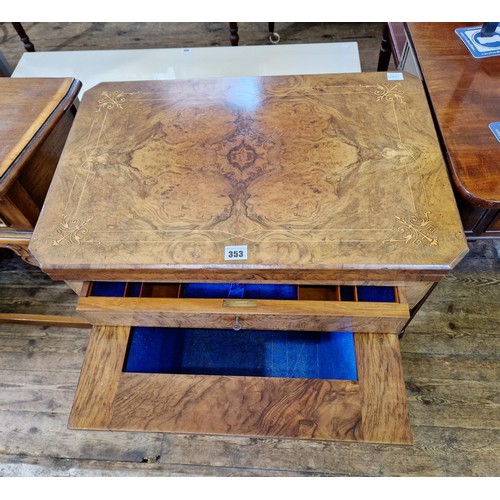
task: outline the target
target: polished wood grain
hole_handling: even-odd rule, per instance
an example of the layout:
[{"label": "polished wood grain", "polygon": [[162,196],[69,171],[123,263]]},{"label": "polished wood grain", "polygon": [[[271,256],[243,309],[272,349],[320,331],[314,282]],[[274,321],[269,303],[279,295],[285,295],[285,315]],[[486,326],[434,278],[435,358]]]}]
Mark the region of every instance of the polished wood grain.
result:
[{"label": "polished wood grain", "polygon": [[[184,82],[101,84],[85,95],[31,247],[50,276],[73,280],[132,278],[176,278],[221,281],[231,275],[235,280],[300,282],[359,279],[437,280],[452,268],[467,251],[456,208],[432,124],[420,82],[413,78],[391,84],[378,75],[227,79]],[[357,361],[367,364],[358,383],[378,387],[362,390],[353,382],[352,401],[363,401],[361,406],[341,404],[346,382],[331,381],[116,373],[124,362],[114,358],[106,335],[102,355],[95,346],[81,378],[70,421],[71,427],[214,433],[397,443],[411,443],[404,394],[400,369],[383,362],[385,356],[393,357],[394,343],[370,343],[370,349],[383,349],[368,362],[363,349]],[[115,298],[83,297],[77,309],[95,324],[199,327],[203,326],[332,331],[398,332],[410,318],[407,304],[331,303],[324,301],[256,301],[254,308],[238,306],[225,308],[222,300],[163,298]],[[249,259],[243,263],[225,262],[224,249],[229,244],[250,246]],[[112,367],[110,393],[93,386],[103,384],[100,363]],[[377,210],[380,203],[401,211],[387,227],[387,215]],[[398,177],[406,192],[391,190],[385,180]],[[382,112],[385,122],[384,142],[374,133]],[[284,408],[283,393],[289,390],[297,404]],[[126,339],[120,338],[116,356],[124,356]],[[369,120],[364,110],[372,104],[378,113]],[[379,185],[379,170],[390,169],[390,175]],[[257,401],[238,398],[247,392],[257,395]],[[277,420],[263,426],[269,411]],[[395,381],[378,388],[395,372]],[[367,427],[352,433],[362,419]],[[439,204],[437,223],[430,217]]]},{"label": "polished wood grain", "polygon": [[[0,473],[7,476],[36,475],[141,475],[249,475],[434,476],[499,476],[498,395],[500,356],[498,304],[500,291],[500,279],[498,261],[500,246],[495,250],[494,241],[471,241],[471,251],[457,268],[440,283],[412,323],[400,343],[414,442],[413,446],[382,446],[348,442],[259,438],[168,433],[67,430],[67,423],[90,333],[88,329],[61,328],[5,324],[0,329],[0,380],[2,384],[0,423],[3,433],[0,442]],[[53,282],[37,268],[11,256],[0,260],[0,308],[29,312],[30,308],[55,314],[57,306],[63,314],[70,314],[74,307],[72,292],[63,293],[64,283]],[[55,295],[62,301],[54,304]]]},{"label": "polished wood grain", "polygon": [[[390,269],[371,269],[368,275],[366,270],[337,269],[313,270],[308,267],[287,268],[283,269],[245,269],[243,273],[239,265],[237,268],[228,269],[216,268],[185,269],[179,268],[145,269],[141,267],[130,269],[125,273],[122,269],[73,269],[69,271],[63,267],[47,271],[48,275],[55,280],[77,281],[124,281],[177,282],[193,282],[195,274],[197,282],[222,282],[292,284],[353,284],[364,284],[379,285],[383,282],[389,286],[394,285],[403,285],[409,282],[433,282],[440,281],[450,271],[436,270],[429,273],[424,273],[419,269],[397,272]],[[68,280],[68,273],[73,279]]]},{"label": "polished wood grain", "polygon": [[9,191],[0,200],[0,213],[2,213],[3,219],[7,226],[15,230],[33,230],[39,215],[40,210],[30,195],[20,182],[16,181],[10,185]]},{"label": "polished wood grain", "polygon": [[419,282],[421,283],[413,283],[409,284],[404,288],[406,293],[407,301],[410,309],[413,309],[425,296],[434,285],[434,283]]},{"label": "polished wood grain", "polygon": [[82,84],[71,78],[32,78],[1,78],[0,83],[0,112],[3,118],[0,124],[0,215],[3,223],[0,228],[0,246],[10,249],[31,264],[38,265],[28,250],[31,234],[37,221],[64,144],[73,120],[72,105]]},{"label": "polished wood grain", "polygon": [[82,296],[86,296],[90,287],[90,282],[78,281],[66,281],[66,283],[77,295]]},{"label": "polished wood grain", "polygon": [[489,128],[489,124],[498,121],[498,104],[500,100],[500,87],[498,77],[500,73],[500,59],[496,57],[477,59],[472,56],[469,50],[456,34],[454,29],[469,26],[478,26],[482,23],[465,23],[408,23],[408,31],[420,65],[447,153],[450,171],[456,188],[460,196],[476,206],[492,209],[500,209],[500,175],[498,167],[499,143]]},{"label": "polished wood grain", "polygon": [[122,373],[130,327],[93,327],[69,422],[70,428],[243,435],[328,440],[360,441],[409,444],[411,439],[397,335],[355,335],[359,381],[254,377]]},{"label": "polished wood grain", "polygon": [[239,305],[239,301],[235,300],[228,306],[228,301],[220,299],[131,298],[81,297],[78,303],[77,312],[94,324],[101,325],[164,326],[169,327],[194,328],[232,328],[237,321],[239,327],[246,329],[328,331],[352,331],[398,333],[409,319],[409,309],[406,303],[339,302],[312,300],[293,301],[275,300],[256,300],[249,306],[245,304]]},{"label": "polished wood grain", "polygon": [[362,440],[362,432],[359,426],[360,400],[358,384],[350,381],[265,378],[253,377],[224,377],[126,373],[122,375],[113,408],[113,416],[109,428],[148,431],[242,435],[334,440]]},{"label": "polished wood grain", "polygon": [[112,417],[112,404],[119,382],[128,340],[130,327],[109,327],[99,326],[93,328],[73,405],[69,420],[69,427],[78,426],[100,428],[108,427]]},{"label": "polished wood grain", "polygon": [[0,323],[13,323],[27,325],[59,326],[79,328],[90,328],[91,324],[83,318],[75,316],[47,315],[28,314],[8,313],[0,313]]},{"label": "polished wood grain", "polygon": [[[99,275],[104,279],[161,277],[206,280],[211,273],[214,280],[271,279],[279,272],[285,281],[320,276],[325,280],[356,273],[366,279],[431,276],[448,272],[467,251],[458,215],[421,83],[410,75],[400,82],[388,82],[384,74],[339,75],[114,83],[100,84],[85,94],[30,248],[45,271],[53,277],[77,281]],[[223,255],[227,245],[248,245],[248,260],[227,262]]]},{"label": "polished wood grain", "polygon": [[65,98],[75,82],[73,78],[35,78],[31,79],[23,78],[2,78],[0,82],[0,114],[7,118],[0,122],[0,176],[2,176],[11,168],[15,161],[28,145],[33,142],[40,130]]},{"label": "polished wood grain", "polygon": [[361,412],[365,439],[369,441],[382,442],[397,442],[410,444],[412,439],[399,343],[397,336],[380,334],[363,335],[357,334],[355,344],[359,379],[361,388],[362,408]]},{"label": "polished wood grain", "polygon": [[[89,330],[13,325],[4,325],[0,331],[0,378],[2,385],[0,420],[0,475],[5,476],[265,476],[449,476],[481,476],[498,477],[500,473],[500,447],[498,441],[498,384],[500,375],[498,305],[500,299],[499,248],[497,241],[472,241],[470,253],[437,287],[408,329],[401,345],[414,440],[414,446],[384,446],[342,442],[158,433],[85,431],[67,430],[67,421],[89,337]],[[81,50],[104,49],[227,45],[227,23],[24,23],[34,41],[43,44],[44,50]],[[64,283],[52,281],[38,269],[9,256],[0,260],[0,306],[4,312],[9,310],[72,314],[76,297]],[[380,23],[279,23],[283,43],[307,43],[328,41],[358,40],[363,70],[375,70],[382,27]],[[16,34],[2,40],[2,50],[14,68],[23,50]],[[263,23],[240,23],[243,43],[261,44]]]}]

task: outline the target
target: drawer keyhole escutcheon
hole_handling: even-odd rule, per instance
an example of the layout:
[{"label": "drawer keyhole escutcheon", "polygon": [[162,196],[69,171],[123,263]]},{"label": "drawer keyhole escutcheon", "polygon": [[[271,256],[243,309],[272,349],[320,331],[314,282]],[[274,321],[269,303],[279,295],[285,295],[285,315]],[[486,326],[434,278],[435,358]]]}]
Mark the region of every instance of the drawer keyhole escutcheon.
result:
[{"label": "drawer keyhole escutcheon", "polygon": [[242,325],[239,317],[236,317],[236,318],[232,326],[233,330],[238,331],[242,329]]}]

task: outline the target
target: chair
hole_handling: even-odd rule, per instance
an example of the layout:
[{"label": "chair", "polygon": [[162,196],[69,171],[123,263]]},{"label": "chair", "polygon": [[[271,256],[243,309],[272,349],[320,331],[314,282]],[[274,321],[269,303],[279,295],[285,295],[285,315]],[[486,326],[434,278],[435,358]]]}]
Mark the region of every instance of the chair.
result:
[{"label": "chair", "polygon": [[[229,23],[230,33],[230,42],[232,46],[237,46],[239,42],[238,27],[238,23],[235,22]],[[279,34],[275,32],[275,23],[268,23],[269,37],[269,41],[273,44],[279,43],[280,39]]]},{"label": "chair", "polygon": [[[11,23],[23,43],[25,50],[29,52],[34,52],[35,48],[33,44],[30,40],[23,27],[21,23]],[[10,77],[12,73],[12,70],[7,60],[2,52],[0,50],[0,77]]]},{"label": "chair", "polygon": [[34,52],[35,48],[33,44],[30,40],[23,27],[21,23],[17,22],[18,23],[12,22],[12,25],[19,36],[24,45],[25,50],[29,52]]}]

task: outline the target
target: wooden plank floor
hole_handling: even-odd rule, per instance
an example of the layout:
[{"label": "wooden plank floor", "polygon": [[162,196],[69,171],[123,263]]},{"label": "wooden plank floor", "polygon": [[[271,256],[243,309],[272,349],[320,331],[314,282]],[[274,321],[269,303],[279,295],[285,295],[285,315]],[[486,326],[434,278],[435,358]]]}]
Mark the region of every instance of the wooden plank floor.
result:
[{"label": "wooden plank floor", "polygon": [[[350,443],[124,432],[69,431],[67,421],[90,332],[86,329],[0,324],[0,476],[203,476],[499,476],[500,469],[500,242],[478,241],[470,244],[471,251],[461,264],[437,287],[401,340],[401,347],[414,441],[414,446],[391,446]],[[227,43],[226,23],[188,23],[184,26],[159,26],[154,23],[147,29],[140,23],[73,23],[73,27],[59,23],[26,23],[25,27],[38,50],[90,49],[133,48],[159,46],[201,46]],[[0,252],[0,311],[72,315],[76,300],[73,293],[64,283],[54,283],[37,269],[27,265],[7,252]],[[380,24],[283,23],[283,29],[278,28],[283,40],[311,42],[333,41],[340,32],[345,39],[360,41],[363,70],[375,70],[380,30]],[[22,53],[22,46],[8,23],[0,25],[0,48],[12,64]],[[266,23],[240,23],[241,42],[252,40],[265,35]]]}]

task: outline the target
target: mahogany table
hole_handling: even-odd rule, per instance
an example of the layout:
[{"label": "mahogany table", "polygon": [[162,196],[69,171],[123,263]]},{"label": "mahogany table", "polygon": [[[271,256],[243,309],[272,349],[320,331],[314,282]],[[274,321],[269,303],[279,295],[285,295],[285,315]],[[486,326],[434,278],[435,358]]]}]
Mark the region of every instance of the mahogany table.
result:
[{"label": "mahogany table", "polygon": [[[415,57],[419,72],[424,82],[452,180],[466,235],[471,239],[487,237],[500,237],[500,143],[488,125],[500,121],[500,56],[475,59],[454,31],[458,28],[469,26],[482,26],[478,23],[390,23],[384,34],[391,39],[396,63],[403,59],[403,40],[407,42]],[[381,65],[386,66],[388,58],[381,55]],[[386,41],[383,46],[388,49]]]},{"label": "mahogany table", "polygon": [[[398,336],[433,285],[447,274],[468,250],[421,81],[409,75],[392,82],[383,73],[136,82],[103,83],[85,93],[29,249],[50,277],[69,281],[80,297],[77,310],[94,325],[69,423],[71,428],[226,434],[410,444],[411,437]],[[203,356],[188,366],[175,358],[164,371],[128,369],[137,336],[156,359],[167,343],[184,361],[188,348]],[[301,372],[293,371],[304,351],[310,352],[312,361]],[[244,347],[236,354],[229,345],[238,337]],[[350,371],[337,370],[348,351]],[[271,372],[242,368],[253,361]],[[231,366],[217,366],[229,353]],[[276,371],[277,359],[286,366]]]}]

